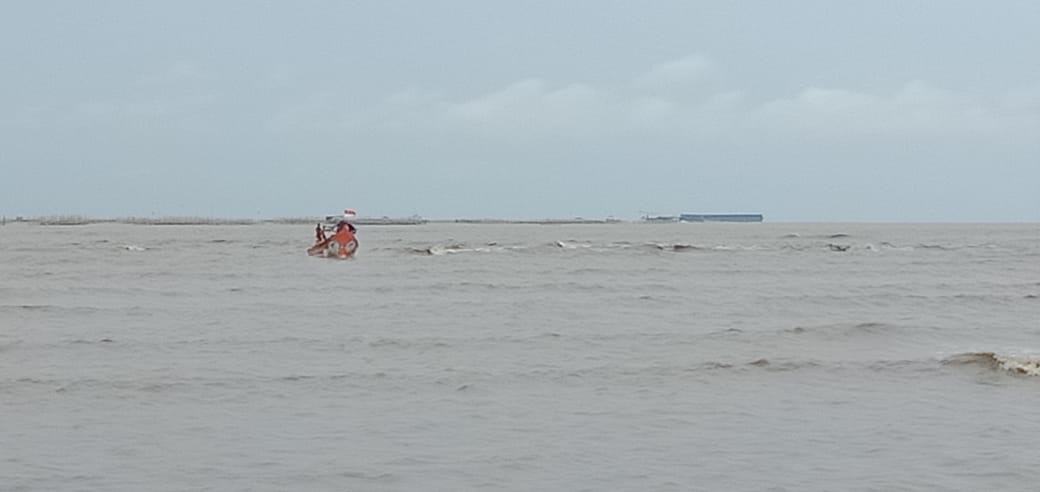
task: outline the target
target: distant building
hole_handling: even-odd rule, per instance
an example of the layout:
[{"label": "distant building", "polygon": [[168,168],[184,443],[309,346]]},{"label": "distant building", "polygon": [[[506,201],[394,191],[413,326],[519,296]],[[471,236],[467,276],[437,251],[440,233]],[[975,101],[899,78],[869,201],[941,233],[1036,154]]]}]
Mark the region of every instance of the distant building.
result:
[{"label": "distant building", "polygon": [[679,221],[679,217],[673,216],[652,216],[646,215],[642,217],[643,221],[654,223],[668,223],[675,222]]},{"label": "distant building", "polygon": [[680,214],[679,219],[680,222],[762,222],[764,218],[762,214]]}]

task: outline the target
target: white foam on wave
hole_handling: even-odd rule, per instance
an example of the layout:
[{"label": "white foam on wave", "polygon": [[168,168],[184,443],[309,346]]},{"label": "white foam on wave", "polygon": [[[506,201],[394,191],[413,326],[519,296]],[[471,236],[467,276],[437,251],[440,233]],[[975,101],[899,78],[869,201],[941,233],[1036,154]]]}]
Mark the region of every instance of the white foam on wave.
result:
[{"label": "white foam on wave", "polygon": [[430,246],[425,248],[412,248],[411,251],[417,253],[438,256],[465,253],[490,253],[514,248],[507,248],[499,246],[495,243],[489,243],[485,246],[470,247],[462,244],[457,243],[455,244]]},{"label": "white foam on wave", "polygon": [[995,355],[994,357],[998,362],[1001,369],[1010,372],[1030,376],[1040,376],[1040,356],[1023,356],[1013,355],[1005,356]]},{"label": "white foam on wave", "polygon": [[558,248],[571,250],[576,249],[585,249],[593,247],[591,244],[575,242],[566,242],[558,240],[553,243],[553,245]]},{"label": "white foam on wave", "polygon": [[972,352],[954,355],[943,360],[944,365],[981,365],[1015,374],[1027,376],[1040,376],[1040,355],[1010,354],[1001,354],[993,352]]}]

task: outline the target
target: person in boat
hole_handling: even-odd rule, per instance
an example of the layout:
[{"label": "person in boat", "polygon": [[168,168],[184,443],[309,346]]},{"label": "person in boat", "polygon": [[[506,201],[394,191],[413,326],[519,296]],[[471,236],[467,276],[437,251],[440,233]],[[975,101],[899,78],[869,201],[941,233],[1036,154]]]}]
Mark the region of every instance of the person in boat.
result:
[{"label": "person in boat", "polygon": [[316,236],[316,243],[321,243],[319,242],[325,241],[326,237],[325,234],[324,229],[320,223],[318,223],[315,230]]},{"label": "person in boat", "polygon": [[345,218],[339,222],[336,227],[337,232],[346,226],[352,234],[356,233],[356,227],[349,223]]},{"label": "person in boat", "polygon": [[337,226],[337,231],[345,225],[348,227],[351,233],[356,233],[356,229],[348,220],[349,218],[354,216],[357,213],[352,209],[345,209],[343,213],[343,218]]}]

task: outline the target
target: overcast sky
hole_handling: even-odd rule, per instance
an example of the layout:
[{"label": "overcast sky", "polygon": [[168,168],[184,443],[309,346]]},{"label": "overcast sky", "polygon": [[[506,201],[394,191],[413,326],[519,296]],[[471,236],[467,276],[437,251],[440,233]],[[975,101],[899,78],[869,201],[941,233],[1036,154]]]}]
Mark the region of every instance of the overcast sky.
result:
[{"label": "overcast sky", "polygon": [[526,218],[729,212],[765,213],[767,221],[1040,221],[1040,1],[964,1],[518,1],[45,1],[3,2],[0,14],[0,215],[29,215],[275,217],[324,215],[351,206],[362,215]]}]

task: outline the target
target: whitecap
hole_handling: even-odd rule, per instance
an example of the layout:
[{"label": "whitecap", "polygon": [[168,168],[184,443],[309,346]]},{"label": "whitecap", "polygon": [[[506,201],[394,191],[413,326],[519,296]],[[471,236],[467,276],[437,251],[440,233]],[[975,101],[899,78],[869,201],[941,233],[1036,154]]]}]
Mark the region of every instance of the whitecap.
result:
[{"label": "whitecap", "polygon": [[978,365],[1015,374],[1029,376],[1040,376],[1040,356],[1036,355],[1002,354],[991,352],[970,352],[951,356],[941,361],[947,365]]}]

